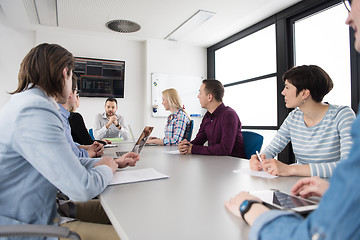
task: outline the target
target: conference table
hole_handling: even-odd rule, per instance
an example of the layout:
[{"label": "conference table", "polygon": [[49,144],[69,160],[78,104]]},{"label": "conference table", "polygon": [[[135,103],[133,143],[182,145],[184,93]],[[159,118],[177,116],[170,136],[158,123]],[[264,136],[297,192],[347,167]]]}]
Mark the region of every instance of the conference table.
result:
[{"label": "conference table", "polygon": [[[192,239],[221,240],[235,240],[248,239],[249,227],[243,220],[232,215],[224,206],[224,202],[239,192],[270,189],[277,189],[289,193],[291,188],[300,177],[279,177],[271,179],[253,176],[246,174],[236,173],[232,171],[242,168],[248,168],[248,160],[226,156],[187,155],[173,154],[177,147],[157,146],[145,146],[140,155],[140,160],[133,169],[128,166],[127,170],[153,168],[161,173],[169,176],[169,178],[140,182],[108,186],[100,197],[101,203],[115,229],[122,240],[188,240]],[[127,151],[132,149],[133,143],[120,143],[115,147],[105,149],[105,155],[116,157],[115,151]]]}]

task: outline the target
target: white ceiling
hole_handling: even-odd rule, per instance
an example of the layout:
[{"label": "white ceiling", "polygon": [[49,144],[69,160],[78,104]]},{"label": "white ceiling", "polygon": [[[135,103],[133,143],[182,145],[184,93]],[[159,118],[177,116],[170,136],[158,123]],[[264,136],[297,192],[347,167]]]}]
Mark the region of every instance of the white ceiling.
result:
[{"label": "white ceiling", "polygon": [[[189,0],[57,0],[58,27],[51,27],[62,29],[72,29],[78,31],[84,31],[99,34],[114,34],[119,35],[125,39],[144,41],[148,39],[163,39],[182,23],[199,10],[204,10],[217,13],[215,16],[179,40],[181,42],[197,46],[208,47],[296,3],[302,0]],[[40,28],[49,28],[39,24],[34,5],[34,0],[0,0],[0,14],[5,15],[5,18],[12,27],[30,30],[36,30]],[[122,19],[133,21],[141,25],[140,31],[133,33],[123,33],[113,32],[104,26],[109,20]]]}]

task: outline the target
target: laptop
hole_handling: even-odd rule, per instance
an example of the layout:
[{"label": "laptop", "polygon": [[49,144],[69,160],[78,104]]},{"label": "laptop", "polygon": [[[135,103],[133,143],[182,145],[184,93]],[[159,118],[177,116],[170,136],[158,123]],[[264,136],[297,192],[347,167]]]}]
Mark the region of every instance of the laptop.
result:
[{"label": "laptop", "polygon": [[[154,127],[146,126],[143,130],[137,141],[134,146],[131,152],[137,153],[139,154],[144,146]],[[116,155],[119,157],[127,153],[129,151],[126,151],[122,152],[116,152]]]}]

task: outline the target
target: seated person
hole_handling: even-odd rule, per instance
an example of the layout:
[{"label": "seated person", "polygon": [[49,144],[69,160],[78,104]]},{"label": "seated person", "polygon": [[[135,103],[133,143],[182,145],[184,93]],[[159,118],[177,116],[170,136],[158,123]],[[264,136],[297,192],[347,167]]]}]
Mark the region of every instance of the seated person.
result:
[{"label": "seated person", "polygon": [[[347,158],[349,152],[352,144],[350,132],[351,126],[355,118],[354,112],[348,106],[339,106],[321,102],[323,98],[333,87],[333,82],[327,73],[319,67],[314,65],[293,67],[283,75],[283,79],[285,86],[282,95],[284,95],[287,108],[295,108],[285,120],[276,135],[260,156],[264,163],[259,162],[257,155],[253,155],[250,160],[250,168],[255,171],[259,171],[263,169],[267,172],[273,175],[286,176],[310,176],[331,177],[332,173],[341,160]],[[283,150],[291,140],[293,149],[298,165],[287,165],[277,160],[273,159],[277,154]]]},{"label": "seated person", "polygon": [[70,113],[70,114],[69,118],[68,118],[71,129],[71,134],[74,142],[76,142],[82,145],[91,145],[94,141],[91,137],[85,125],[84,120],[80,113],[76,112],[76,109],[79,108],[80,102],[79,93],[77,93],[76,96],[76,100],[75,104],[72,108],[68,109]]},{"label": "seated person", "polygon": [[[181,154],[193,154],[216,155],[228,155],[241,158],[245,158],[243,139],[241,131],[241,122],[236,112],[231,107],[225,107],[222,101],[224,93],[224,87],[219,80],[205,79],[200,87],[198,96],[201,106],[202,107],[208,109],[203,119],[195,139],[189,143],[186,139],[179,143],[178,147]],[[205,141],[208,141],[208,146],[204,146]]]},{"label": "seated person", "polygon": [[[54,44],[43,43],[35,47],[29,52],[21,63],[18,78],[18,87],[12,94],[11,99],[0,109],[0,130],[2,137],[0,144],[0,186],[1,198],[7,201],[0,201],[0,225],[38,224],[43,225],[56,225],[56,207],[55,200],[58,189],[75,201],[87,201],[103,192],[112,179],[114,173],[124,158],[129,157],[134,161],[139,160],[139,155],[134,153],[115,160],[109,157],[104,157],[100,159],[83,158],[79,160],[73,152],[66,138],[62,117],[58,109],[58,103],[65,104],[72,89],[72,72],[74,68],[74,62],[73,55],[61,46]],[[81,234],[79,235],[85,240],[89,238]],[[79,232],[78,229],[71,228],[70,230]],[[99,227],[98,231],[101,236],[102,231]]]},{"label": "seated person", "polygon": [[[78,143],[82,145],[92,145],[95,140],[92,139],[85,125],[84,119],[83,118],[81,114],[77,112],[74,111],[80,107],[80,103],[79,90],[77,95],[76,93],[76,101],[74,105],[68,109],[70,113],[70,115],[68,119],[71,129],[71,134],[74,142]],[[112,142],[111,141],[103,139],[102,140],[98,142],[104,141],[104,142],[109,144]],[[76,74],[72,76],[76,78]]]},{"label": "seated person", "polygon": [[[62,226],[66,226],[70,228],[73,226],[79,228],[79,226],[83,226],[85,228],[91,228],[91,225],[95,223],[98,224],[111,224],[100,203],[99,199],[94,199],[90,201],[84,202],[74,202],[69,200],[61,203],[60,199],[58,199],[59,203],[58,212],[60,212],[62,217],[60,219]],[[78,97],[77,86],[77,79],[73,74],[72,83],[72,89],[67,100],[65,104],[61,104],[64,108],[71,109],[75,108]],[[123,168],[129,166],[135,166],[136,162],[138,159],[138,155],[131,153],[127,153],[122,157],[116,160],[119,168]],[[108,236],[112,238],[117,237],[117,235],[112,226],[105,226],[100,227],[105,228]],[[71,128],[68,132],[69,125],[64,126],[66,136],[69,141],[70,146],[75,145],[70,134]],[[93,236],[100,233],[96,233],[96,229],[86,229],[86,232],[89,234],[91,230]],[[98,156],[102,155],[103,148],[96,152]],[[78,154],[77,150],[74,147],[73,150],[76,155]],[[64,193],[61,195],[66,197]],[[62,115],[65,121],[63,113]],[[101,235],[101,238],[105,237]]]},{"label": "seated person", "polygon": [[127,140],[129,136],[129,132],[127,124],[123,116],[116,114],[117,109],[118,111],[117,100],[114,98],[108,98],[105,103],[105,112],[101,114],[101,113],[97,114],[95,122],[94,135],[95,139],[112,138],[118,138],[122,137],[125,140]]},{"label": "seated person", "polygon": [[70,112],[66,109],[72,109],[75,104],[77,92],[77,86],[76,88],[77,83],[76,78],[72,77],[72,91],[69,96],[66,102],[62,104],[58,103],[59,107],[59,110],[61,114],[65,131],[65,134],[72,149],[78,158],[79,157],[85,157],[85,158],[89,157],[91,158],[96,157],[100,157],[103,153],[104,148],[102,144],[98,142],[94,142],[90,145],[80,145],[80,144],[73,141],[71,134],[71,130],[68,119],[70,115]]},{"label": "seated person", "polygon": [[165,137],[161,139],[154,137],[150,137],[147,143],[152,144],[163,145],[167,146],[172,145],[178,145],[179,141],[183,140],[187,124],[189,124],[190,120],[188,116],[182,107],[181,100],[176,90],[176,89],[171,88],[163,91],[162,94],[162,103],[165,109],[171,112],[171,113],[168,117],[164,132],[165,132]]},{"label": "seated person", "polygon": [[[346,239],[360,239],[360,225],[359,221],[360,209],[358,206],[360,198],[360,192],[356,190],[359,186],[360,177],[359,173],[360,169],[360,150],[359,152],[360,136],[359,132],[360,124],[360,118],[357,117],[352,127],[351,133],[354,143],[348,155],[348,159],[340,163],[330,180],[330,186],[323,182],[319,183],[306,179],[299,182],[292,188],[292,193],[298,195],[304,195],[308,193],[320,196],[323,195],[321,200],[317,209],[310,214],[306,219],[296,214],[286,211],[282,211],[270,210],[259,203],[255,203],[242,212],[244,218],[252,227],[249,233],[249,239],[260,239],[264,240],[271,239]],[[345,1],[348,7],[349,14],[346,23],[356,30],[360,28],[360,0]],[[240,217],[240,213],[239,208],[245,200],[259,200],[244,191],[224,204],[234,215]],[[355,41],[355,49],[360,52],[359,32],[357,31]]]}]

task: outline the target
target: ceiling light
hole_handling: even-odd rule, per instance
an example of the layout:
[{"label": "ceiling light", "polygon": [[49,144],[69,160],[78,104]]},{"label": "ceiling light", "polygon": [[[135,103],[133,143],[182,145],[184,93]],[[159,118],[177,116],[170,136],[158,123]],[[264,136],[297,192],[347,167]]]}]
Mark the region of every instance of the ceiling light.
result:
[{"label": "ceiling light", "polygon": [[168,35],[164,38],[169,40],[176,41],[188,33],[192,31],[198,27],[209,19],[215,15],[215,14],[216,13],[202,10],[199,10],[193,15],[178,27]]},{"label": "ceiling light", "polygon": [[39,24],[43,25],[52,26],[58,26],[57,7],[57,0],[35,0],[34,2]]},{"label": "ceiling light", "polygon": [[107,21],[106,25],[109,29],[117,32],[126,33],[130,33],[138,31],[141,29],[141,26],[138,24],[132,21],[126,20],[112,20],[108,22]]}]

